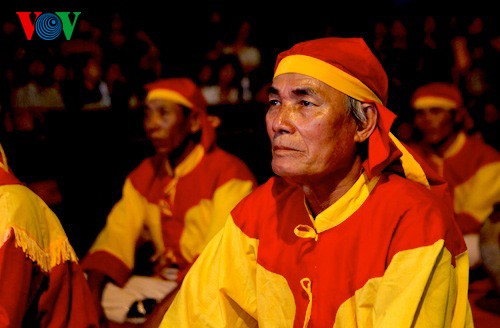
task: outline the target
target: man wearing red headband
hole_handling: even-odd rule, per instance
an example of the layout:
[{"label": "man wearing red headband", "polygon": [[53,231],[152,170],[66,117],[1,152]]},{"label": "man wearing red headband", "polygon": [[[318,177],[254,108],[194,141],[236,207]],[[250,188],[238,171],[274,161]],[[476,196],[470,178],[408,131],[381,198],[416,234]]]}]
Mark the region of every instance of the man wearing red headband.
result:
[{"label": "man wearing red headband", "polygon": [[[433,82],[416,88],[411,100],[411,106],[414,111],[414,125],[416,129],[415,143],[410,144],[412,148],[424,158],[448,183],[453,196],[453,204],[457,222],[464,236],[469,255],[471,289],[475,291],[478,286],[482,285],[485,272],[491,276],[495,291],[500,292],[498,260],[500,256],[498,230],[494,226],[499,214],[500,202],[500,155],[497,150],[479,138],[468,135],[465,131],[464,124],[468,116],[465,108],[460,90],[454,84],[443,82]],[[491,297],[492,303],[495,298]]]},{"label": "man wearing red headband", "polygon": [[186,277],[177,296],[161,322],[162,327],[472,327],[472,321],[467,296],[468,254],[463,238],[454,220],[446,184],[419,162],[389,131],[395,115],[384,106],[387,99],[387,76],[380,63],[362,39],[330,37],[299,43],[278,55],[269,96],[269,107],[266,117],[267,130],[272,144],[272,169],[279,177],[273,177],[238,204],[232,212],[223,230],[211,241]]},{"label": "man wearing red headband", "polygon": [[41,198],[17,179],[8,164],[1,144],[0,146],[0,327],[64,327],[99,328],[99,322],[97,309],[92,301],[92,295],[77,257],[58,218]]},{"label": "man wearing red headband", "polygon": [[[145,314],[149,314],[155,303],[163,300],[181,281],[210,238],[222,227],[231,209],[257,185],[252,173],[242,160],[216,146],[214,125],[206,110],[207,105],[200,90],[189,78],[170,78],[156,81],[145,86],[146,90],[144,126],[148,138],[155,147],[156,155],[146,159],[126,177],[122,192],[122,197],[110,212],[106,224],[82,262],[83,267],[88,273],[88,279],[98,304],[102,297],[104,314],[114,322],[145,321]],[[151,259],[156,264],[154,277],[132,275],[136,261],[136,247],[145,242],[152,243],[155,252]],[[108,280],[113,283],[105,284]]]},{"label": "man wearing red headband", "polygon": [[488,145],[479,138],[469,136],[464,130],[464,122],[467,116],[460,91],[454,84],[442,82],[434,82],[418,87],[411,98],[411,106],[414,111],[414,125],[417,130],[416,143],[410,145],[417,152],[448,182],[454,198],[454,208],[458,224],[463,234],[468,247],[470,264],[472,269],[482,264],[479,247],[479,233],[484,222],[494,211],[495,204],[500,202],[500,154],[493,147]]}]

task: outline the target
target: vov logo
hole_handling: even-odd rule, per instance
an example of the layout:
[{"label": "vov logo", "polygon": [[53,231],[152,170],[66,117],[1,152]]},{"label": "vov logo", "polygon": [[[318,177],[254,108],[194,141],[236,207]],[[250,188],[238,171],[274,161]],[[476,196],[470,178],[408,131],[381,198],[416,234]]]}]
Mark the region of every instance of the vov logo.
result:
[{"label": "vov logo", "polygon": [[54,40],[59,37],[63,30],[66,40],[70,40],[72,36],[78,18],[81,12],[73,12],[74,16],[73,22],[71,22],[69,16],[71,12],[57,12],[51,13],[33,12],[35,16],[33,22],[30,17],[31,12],[16,12],[20,20],[27,39],[27,40],[31,40],[35,31],[40,39],[45,40]]}]

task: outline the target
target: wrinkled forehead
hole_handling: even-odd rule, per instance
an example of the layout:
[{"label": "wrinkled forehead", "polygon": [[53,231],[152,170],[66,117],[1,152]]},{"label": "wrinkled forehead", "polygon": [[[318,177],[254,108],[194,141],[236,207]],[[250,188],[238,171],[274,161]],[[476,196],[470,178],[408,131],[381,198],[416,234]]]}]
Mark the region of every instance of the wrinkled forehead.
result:
[{"label": "wrinkled forehead", "polygon": [[284,95],[285,93],[289,93],[297,95],[314,95],[323,93],[325,94],[334,93],[341,93],[341,92],[317,78],[305,74],[297,73],[287,73],[276,76],[273,80],[268,92],[271,95]]}]

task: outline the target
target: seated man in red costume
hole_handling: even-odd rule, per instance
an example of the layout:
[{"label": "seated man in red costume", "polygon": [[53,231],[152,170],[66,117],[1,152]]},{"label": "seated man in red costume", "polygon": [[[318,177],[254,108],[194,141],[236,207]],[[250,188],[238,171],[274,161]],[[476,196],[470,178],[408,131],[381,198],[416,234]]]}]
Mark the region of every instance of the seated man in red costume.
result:
[{"label": "seated man in red costume", "polygon": [[277,174],[245,198],[232,210],[224,228],[209,243],[186,276],[180,289],[159,327],[440,327],[472,327],[473,323],[467,298],[468,256],[465,243],[454,218],[446,183],[434,172],[424,165],[389,131],[395,115],[386,108],[388,79],[383,67],[362,39],[330,37],[302,42],[278,54],[271,86],[268,91],[269,107],[266,116],[267,131],[272,145],[272,169]]},{"label": "seated man in red costume", "polygon": [[[113,322],[143,322],[158,302],[163,300],[181,283],[184,276],[210,239],[222,228],[229,213],[235,204],[254,189],[256,182],[254,175],[241,159],[216,146],[214,126],[207,113],[207,105],[199,88],[189,78],[167,78],[146,85],[144,127],[148,138],[155,148],[157,154],[144,160],[126,177],[121,198],[113,207],[107,218],[107,222],[81,263],[88,274],[89,284],[99,305],[102,301],[104,315]],[[151,260],[155,265],[154,273],[149,275],[133,275],[137,246],[146,241],[152,243],[154,250]]]},{"label": "seated man in red costume", "polygon": [[417,133],[416,142],[411,144],[412,148],[422,156],[448,183],[453,196],[453,203],[457,222],[464,236],[469,251],[470,267],[475,268],[481,265],[481,259],[479,243],[480,232],[484,222],[494,211],[495,204],[500,203],[500,155],[497,150],[477,137],[468,135],[463,128],[466,112],[460,91],[454,84],[442,82],[434,82],[422,86],[416,89],[411,100],[411,106],[414,111],[414,124]]},{"label": "seated man in red costume", "polygon": [[476,327],[488,327],[492,321],[496,321],[500,311],[500,277],[499,264],[500,252],[498,232],[498,221],[500,205],[500,155],[496,149],[486,143],[477,135],[468,135],[464,128],[467,115],[460,90],[453,84],[445,82],[433,82],[416,88],[411,100],[411,106],[414,111],[415,141],[410,146],[426,160],[428,164],[448,182],[453,198],[453,204],[456,220],[464,236],[469,255],[469,297]]}]

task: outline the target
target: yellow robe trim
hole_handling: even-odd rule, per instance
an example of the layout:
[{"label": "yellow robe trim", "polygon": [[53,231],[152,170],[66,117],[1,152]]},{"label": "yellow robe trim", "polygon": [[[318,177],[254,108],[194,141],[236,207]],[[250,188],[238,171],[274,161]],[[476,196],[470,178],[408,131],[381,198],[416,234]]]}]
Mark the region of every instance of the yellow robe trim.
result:
[{"label": "yellow robe trim", "polygon": [[442,157],[435,153],[430,153],[430,160],[435,163],[437,167],[437,171],[440,176],[444,176],[444,160],[455,155],[461,150],[465,143],[466,137],[465,133],[460,132],[456,138],[450,146],[445,152]]},{"label": "yellow robe trim", "polygon": [[[308,211],[311,223],[316,233],[320,233],[340,224],[349,217],[363,204],[378,181],[380,176],[374,177],[369,182],[367,176],[363,173],[353,186],[337,201],[315,218],[314,219],[309,210]],[[419,183],[429,189],[430,186],[424,171],[420,165],[408,151],[394,135],[390,132],[389,136],[396,146],[403,153],[400,159],[406,178]],[[300,237],[311,238],[318,239],[306,226],[296,227],[295,233]]]},{"label": "yellow robe trim", "polygon": [[308,210],[311,223],[314,227],[317,233],[321,233],[334,227],[345,221],[348,218],[363,204],[379,180],[380,176],[375,177],[370,180],[368,180],[367,174],[363,173],[349,190],[337,201],[325,210],[317,215],[315,219],[312,216],[309,210]]},{"label": "yellow robe trim", "polygon": [[[296,308],[293,295],[284,277],[269,271],[256,263],[259,240],[247,237],[234,223],[233,219],[229,217],[224,228],[224,234],[230,238],[222,239],[222,231],[215,235],[203,251],[207,255],[198,259],[187,274],[186,279],[192,279],[190,284],[182,287],[159,327],[191,328],[196,327],[229,327],[233,328],[246,327],[293,327]],[[192,316],[190,311],[198,312],[200,316]],[[264,310],[257,311],[257,303]],[[243,260],[235,262],[233,258],[242,258]],[[263,287],[256,291],[256,285]],[[211,288],[205,289],[207,283]],[[228,245],[229,241],[235,244]],[[198,311],[199,307],[204,310]]]},{"label": "yellow robe trim", "polygon": [[179,179],[189,173],[199,164],[202,159],[204,155],[205,151],[202,145],[197,145],[185,159],[176,167],[172,176],[172,170],[169,162],[166,163],[166,167],[169,174],[173,177],[171,181],[167,184],[163,191],[165,200],[160,200],[160,205],[162,212],[166,215],[171,216],[172,214],[171,208],[175,201],[176,187]]},{"label": "yellow robe trim", "polygon": [[78,259],[58,218],[42,199],[26,187],[22,185],[5,185],[0,187],[0,227],[0,248],[14,232],[17,247],[21,248],[26,255],[33,261],[37,263],[44,272],[48,272],[57,265],[66,261],[78,262]]},{"label": "yellow robe trim", "polygon": [[[187,274],[185,279],[193,279],[189,285],[183,285],[162,321],[159,327],[174,327],[178,328],[201,327],[257,327],[257,322],[256,278],[259,273],[256,262],[258,245],[258,240],[247,237],[234,223],[231,217],[229,217],[224,228],[224,234],[233,236],[222,240],[222,230],[217,233],[204,250],[207,256],[199,258],[193,265]],[[269,289],[260,291],[267,295],[276,287],[281,293],[281,289],[270,284]],[[241,261],[234,262],[234,256],[248,258]],[[207,283],[211,284],[214,288],[208,288],[205,292],[201,293]],[[201,313],[200,316],[190,316],[192,310]],[[234,242],[234,245],[226,245],[230,240]],[[196,311],[196,309],[202,307],[204,311]],[[277,276],[285,283],[284,278]],[[245,308],[241,307],[237,304],[242,304]],[[264,271],[260,274],[269,274]],[[293,297],[290,293],[293,306]],[[168,315],[175,312],[174,316]],[[203,263],[208,260],[212,262]],[[198,294],[196,298],[191,297]],[[276,293],[274,297],[280,294]]]},{"label": "yellow robe trim", "polygon": [[466,136],[464,132],[460,132],[457,136],[453,143],[450,146],[445,152],[443,158],[448,158],[453,156],[459,152],[462,148],[464,145],[466,141]]},{"label": "yellow robe trim", "polygon": [[8,164],[6,155],[5,154],[4,150],[1,144],[0,145],[0,156],[1,154],[0,169],[6,170],[4,171],[9,172]]},{"label": "yellow robe trim", "polygon": [[468,180],[454,188],[454,208],[456,213],[467,213],[474,217],[479,222],[483,223],[493,211],[494,204],[500,202],[500,162],[493,162],[482,167]]},{"label": "yellow robe trim", "polygon": [[[257,264],[257,280],[260,287],[264,287],[256,291],[259,305],[258,317],[259,327],[263,328],[267,327],[271,328],[276,327],[293,327],[296,311],[296,307],[293,294],[286,280],[283,276],[272,272]],[[312,293],[310,289],[308,295],[312,298]],[[312,307],[312,302],[310,304]],[[278,304],[281,306],[276,306]]]},{"label": "yellow robe trim", "polygon": [[451,266],[451,254],[444,246],[443,239],[432,245],[400,252],[395,255],[383,277],[371,279],[349,299],[342,304],[337,313],[335,327],[466,327],[473,327],[472,316],[467,298],[468,278],[468,256],[466,252],[456,257],[456,267]]},{"label": "yellow robe trim", "polygon": [[176,177],[180,177],[184,176],[190,172],[199,164],[203,157],[205,153],[205,151],[202,145],[197,145],[185,159],[175,168],[174,172]]},{"label": "yellow robe trim", "polygon": [[[147,230],[155,246],[155,256],[164,253],[164,247],[161,226],[161,216],[158,204],[149,203],[147,199],[136,190],[129,178],[127,178],[122,189],[122,198],[114,205],[107,218],[107,222],[105,227],[99,234],[89,252],[102,251],[106,251],[112,254],[122,261],[129,269],[133,269],[135,262],[135,246],[143,231]],[[174,174],[174,179],[169,183],[165,189],[165,193],[173,200],[175,196],[175,189],[178,179],[192,171],[202,159],[204,154],[204,150],[202,146],[198,145],[193,150],[175,169]]]},{"label": "yellow robe trim", "polygon": [[180,249],[182,254],[188,261],[192,262],[195,257],[199,255],[206,245],[223,226],[231,210],[240,200],[251,192],[253,187],[253,182],[236,179],[231,179],[217,189],[214,194],[212,199],[202,199],[199,204],[189,209],[185,216],[185,227],[180,238]]},{"label": "yellow robe trim", "polygon": [[396,137],[391,133],[389,133],[389,137],[396,146],[402,153],[400,160],[402,166],[405,174],[405,177],[413,181],[415,181],[423,185],[428,189],[430,189],[430,186],[424,171],[420,165]]},{"label": "yellow robe trim", "polygon": [[[91,253],[98,251],[106,251],[112,254],[122,261],[129,269],[133,269],[135,262],[135,245],[141,234],[143,227],[147,227],[150,232],[154,243],[156,247],[163,246],[163,242],[161,236],[161,227],[155,226],[160,224],[160,213],[158,207],[154,204],[148,202],[134,187],[130,179],[126,179],[122,192],[122,197],[113,207],[108,216],[106,225],[102,231],[100,232],[90,250]],[[160,235],[156,235],[159,229]]]}]

